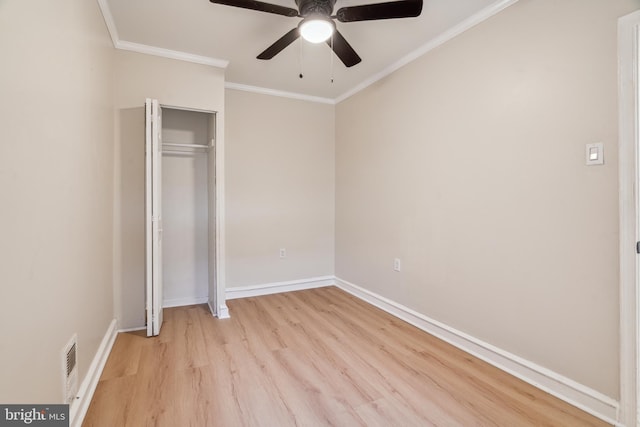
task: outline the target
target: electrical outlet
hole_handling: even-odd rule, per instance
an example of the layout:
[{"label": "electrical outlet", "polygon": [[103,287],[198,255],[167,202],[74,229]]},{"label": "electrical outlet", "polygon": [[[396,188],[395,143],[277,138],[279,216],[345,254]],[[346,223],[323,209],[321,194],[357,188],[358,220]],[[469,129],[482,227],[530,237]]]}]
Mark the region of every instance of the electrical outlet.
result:
[{"label": "electrical outlet", "polygon": [[401,270],[401,262],[399,258],[395,258],[394,261],[393,266],[393,270],[397,272],[400,272]]},{"label": "electrical outlet", "polygon": [[286,249],[284,248],[280,248],[279,253],[279,257],[282,258],[286,258]]}]

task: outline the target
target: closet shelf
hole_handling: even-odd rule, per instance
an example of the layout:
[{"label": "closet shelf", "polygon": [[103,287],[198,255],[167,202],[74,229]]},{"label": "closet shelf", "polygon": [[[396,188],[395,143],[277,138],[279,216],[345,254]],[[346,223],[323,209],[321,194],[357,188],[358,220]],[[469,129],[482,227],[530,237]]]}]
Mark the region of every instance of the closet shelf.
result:
[{"label": "closet shelf", "polygon": [[200,144],[184,144],[167,142],[163,142],[162,145],[163,146],[171,147],[190,148],[209,149],[209,146]]}]

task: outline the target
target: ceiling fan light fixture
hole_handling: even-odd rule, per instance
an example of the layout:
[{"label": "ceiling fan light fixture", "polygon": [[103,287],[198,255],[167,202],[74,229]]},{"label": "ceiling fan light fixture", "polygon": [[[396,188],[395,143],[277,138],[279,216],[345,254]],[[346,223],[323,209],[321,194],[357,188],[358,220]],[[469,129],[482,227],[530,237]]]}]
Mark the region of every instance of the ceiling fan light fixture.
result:
[{"label": "ceiling fan light fixture", "polygon": [[315,17],[311,18],[306,18],[301,22],[299,27],[300,35],[306,40],[312,43],[320,43],[324,42],[330,38],[334,31],[334,25],[332,21],[323,17]]}]

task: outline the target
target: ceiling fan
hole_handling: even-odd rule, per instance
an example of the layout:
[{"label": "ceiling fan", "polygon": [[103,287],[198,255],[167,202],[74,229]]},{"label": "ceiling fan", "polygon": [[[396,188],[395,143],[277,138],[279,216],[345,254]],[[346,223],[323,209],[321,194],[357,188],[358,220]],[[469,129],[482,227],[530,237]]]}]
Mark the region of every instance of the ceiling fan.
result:
[{"label": "ceiling fan", "polygon": [[346,23],[350,22],[415,17],[419,16],[422,10],[422,0],[403,0],[346,7],[339,8],[334,16],[332,13],[336,0],[295,0],[298,10],[284,6],[267,3],[255,0],[209,0],[213,3],[260,11],[290,17],[299,17],[303,18],[297,27],[291,30],[257,56],[257,59],[268,60],[272,58],[296,40],[301,36],[306,40],[315,43],[326,42],[333,50],[346,67],[351,67],[359,63],[361,59],[355,51],[337,29],[333,20]]}]

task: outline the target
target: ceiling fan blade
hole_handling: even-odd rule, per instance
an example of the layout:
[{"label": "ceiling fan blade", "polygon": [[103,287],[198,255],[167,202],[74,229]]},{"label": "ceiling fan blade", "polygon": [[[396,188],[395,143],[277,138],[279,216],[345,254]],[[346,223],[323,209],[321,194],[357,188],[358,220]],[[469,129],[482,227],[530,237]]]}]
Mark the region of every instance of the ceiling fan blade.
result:
[{"label": "ceiling fan blade", "polygon": [[299,15],[297,10],[295,9],[273,4],[261,2],[256,0],[210,0],[212,3],[248,9],[291,17],[295,17]]},{"label": "ceiling fan blade", "polygon": [[380,3],[364,5],[348,7],[344,7],[338,10],[336,14],[338,21],[343,22],[350,22],[387,19],[416,17],[421,14],[423,4],[422,0],[401,0],[390,2]]},{"label": "ceiling fan blade", "polygon": [[361,58],[359,56],[351,46],[337,29],[336,29],[333,36],[333,47],[331,39],[327,40],[327,44],[331,47],[335,53],[344,64],[347,67],[351,67],[361,62]]},{"label": "ceiling fan blade", "polygon": [[267,49],[257,56],[257,59],[267,60],[272,58],[288,46],[300,36],[298,28],[294,28],[288,32],[270,46]]}]

